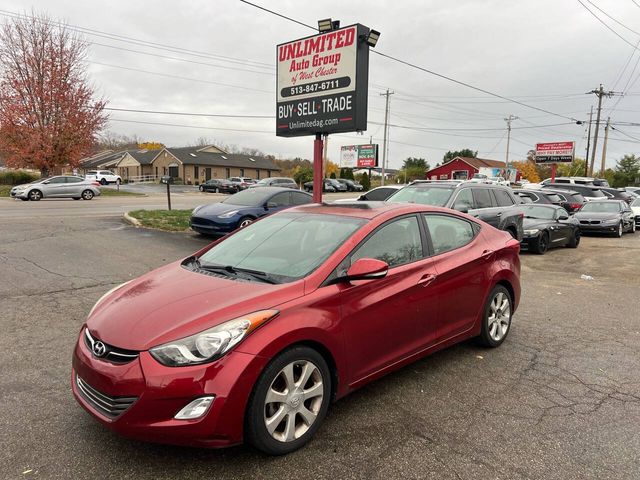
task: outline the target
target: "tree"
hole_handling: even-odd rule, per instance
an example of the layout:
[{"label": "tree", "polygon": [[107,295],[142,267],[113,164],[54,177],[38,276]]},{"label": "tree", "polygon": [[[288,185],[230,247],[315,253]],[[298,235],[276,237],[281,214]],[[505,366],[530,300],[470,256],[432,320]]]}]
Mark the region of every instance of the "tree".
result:
[{"label": "tree", "polygon": [[406,183],[418,179],[424,179],[426,171],[429,170],[430,167],[428,163],[424,158],[420,158],[408,157],[403,163],[403,167],[398,173],[397,177]]},{"label": "tree", "polygon": [[616,162],[616,166],[614,172],[614,182],[612,186],[617,187],[621,187],[640,183],[640,158],[632,154],[630,155],[624,155],[621,159]]},{"label": "tree", "polygon": [[354,180],[353,169],[349,168],[341,168],[340,171],[340,178],[345,179],[349,179]]},{"label": "tree", "polygon": [[7,166],[37,168],[44,177],[55,167],[64,165],[77,166],[82,158],[90,153],[98,133],[104,126],[107,120],[104,110],[106,102],[100,98],[96,100],[86,72],[87,43],[78,35],[71,32],[64,26],[57,26],[49,17],[32,15],[10,18],[0,29],[0,149],[3,153]]},{"label": "tree", "polygon": [[[329,160],[327,160],[325,171],[325,175],[332,178],[336,178],[336,174],[340,173],[339,172],[339,166],[335,163]],[[330,176],[333,175],[333,177]]]},{"label": "tree", "polygon": [[306,166],[296,166],[292,174],[292,178],[300,185],[313,180],[313,168]]},{"label": "tree", "polygon": [[473,151],[466,148],[458,151],[448,151],[443,157],[443,164],[448,162],[459,156],[462,157],[472,158],[476,158],[478,151]]},{"label": "tree", "polygon": [[363,187],[363,191],[367,191],[371,188],[371,184],[370,179],[367,173],[365,172],[364,172],[361,177],[360,182]]},{"label": "tree", "polygon": [[511,167],[516,168],[520,173],[523,178],[533,183],[537,183],[541,181],[537,171],[535,163],[529,160],[523,161],[514,161],[510,163]]},{"label": "tree", "polygon": [[164,144],[157,142],[141,142],[137,144],[140,149],[153,150],[163,149],[165,146]]}]

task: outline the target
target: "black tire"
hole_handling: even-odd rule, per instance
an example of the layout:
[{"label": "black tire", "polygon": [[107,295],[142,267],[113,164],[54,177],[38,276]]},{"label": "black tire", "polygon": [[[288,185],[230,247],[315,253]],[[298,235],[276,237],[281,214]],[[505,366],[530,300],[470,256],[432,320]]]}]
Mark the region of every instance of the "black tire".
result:
[{"label": "black tire", "polygon": [[200,192],[204,192],[204,188],[202,185],[198,187],[198,188]]},{"label": "black tire", "polygon": [[214,193],[217,193],[215,194],[219,193],[219,189],[217,187],[215,188],[214,189]]},{"label": "black tire", "polygon": [[243,228],[251,224],[256,219],[246,216],[248,217],[242,217],[239,222],[238,224],[238,228]]},{"label": "black tire", "polygon": [[29,198],[22,198],[21,196],[20,200],[25,201],[29,201]]},{"label": "black tire", "polygon": [[[508,290],[503,285],[496,285],[489,294],[485,303],[482,320],[481,333],[478,339],[479,343],[483,346],[493,348],[497,347],[503,343],[509,333],[513,314],[513,300]],[[492,303],[496,297],[500,292],[508,301],[509,310],[507,330],[506,330],[500,339],[495,339],[491,334],[490,318]]]},{"label": "black tire", "polygon": [[103,185],[103,186],[108,184],[107,180],[104,178],[103,177],[100,181],[100,184]]},{"label": "black tire", "polygon": [[79,200],[82,198],[80,197],[73,197],[73,200]]},{"label": "black tire", "polygon": [[620,238],[622,237],[624,230],[624,226],[622,220],[619,224],[618,229],[614,234],[615,237]]},{"label": "black tire", "polygon": [[512,238],[517,239],[517,234],[516,230],[512,228],[509,228],[505,230],[512,236]]},{"label": "black tire", "polygon": [[537,254],[542,255],[548,250],[549,244],[549,236],[547,232],[542,232],[538,237],[537,241],[532,245],[532,251]]},{"label": "black tire", "polygon": [[[305,445],[313,436],[324,420],[330,403],[332,377],[327,364],[323,357],[314,349],[304,346],[296,346],[279,354],[268,364],[255,384],[247,405],[245,416],[245,438],[248,443],[257,449],[270,455],[283,455],[294,451]],[[267,393],[286,366],[296,362],[307,362],[316,367],[320,374],[322,385],[322,399],[314,421],[308,426],[308,430],[297,438],[289,441],[278,440],[271,435],[267,429],[265,417],[268,410],[266,399]],[[311,400],[303,396],[302,405],[306,406]],[[298,418],[294,413],[294,419]]]},{"label": "black tire", "polygon": [[580,242],[580,231],[579,229],[575,229],[574,233],[570,240],[569,241],[567,246],[570,248],[577,248]]},{"label": "black tire", "polygon": [[91,190],[87,189],[82,192],[81,196],[83,200],[92,200],[94,196],[94,194]]},{"label": "black tire", "polygon": [[115,183],[118,187],[121,183],[121,179],[120,178],[116,179],[116,181]]},{"label": "black tire", "polygon": [[30,201],[40,201],[43,196],[42,192],[40,190],[34,189],[29,192],[28,197]]}]

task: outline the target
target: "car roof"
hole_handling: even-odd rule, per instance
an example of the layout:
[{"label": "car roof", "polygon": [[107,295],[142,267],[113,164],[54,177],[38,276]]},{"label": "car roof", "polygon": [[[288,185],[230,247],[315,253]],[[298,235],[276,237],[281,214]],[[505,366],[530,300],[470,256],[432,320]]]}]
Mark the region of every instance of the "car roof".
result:
[{"label": "car roof", "polygon": [[565,189],[543,188],[545,189],[533,190],[526,190],[528,191],[539,192],[544,194],[547,193],[552,194],[550,193],[571,194],[580,195],[580,192],[574,190],[566,189]]},{"label": "car roof", "polygon": [[286,212],[302,213],[307,214],[318,214],[335,215],[356,217],[370,220],[381,215],[395,216],[406,214],[423,212],[453,213],[460,216],[464,216],[458,212],[445,208],[413,203],[390,203],[378,201],[358,201],[351,203],[332,203],[310,204],[289,208]]}]

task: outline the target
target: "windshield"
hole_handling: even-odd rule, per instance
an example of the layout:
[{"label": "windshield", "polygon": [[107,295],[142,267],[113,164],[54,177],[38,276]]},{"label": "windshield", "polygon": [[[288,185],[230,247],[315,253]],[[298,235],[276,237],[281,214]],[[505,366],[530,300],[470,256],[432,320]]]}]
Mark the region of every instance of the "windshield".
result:
[{"label": "windshield", "polygon": [[602,213],[616,213],[621,211],[620,204],[617,202],[591,202],[587,203],[582,207],[581,212]]},{"label": "windshield", "polygon": [[421,186],[408,186],[399,190],[386,200],[389,202],[396,203],[405,202],[436,206],[444,206],[452,195],[453,188],[449,187]]},{"label": "windshield", "polygon": [[589,193],[590,192],[588,196],[594,198],[605,198],[607,197],[601,190],[597,189],[589,189]]},{"label": "windshield", "polygon": [[203,267],[210,265],[220,265],[263,272],[281,283],[305,277],[319,266],[360,227],[365,224],[367,220],[351,217],[330,215],[289,213],[270,216],[243,229],[219,243],[200,257],[200,262]]},{"label": "windshield", "polygon": [[270,179],[262,179],[257,182],[258,185],[263,185],[268,184],[269,180]]},{"label": "windshield", "polygon": [[532,206],[527,205],[527,206],[520,207],[526,218],[553,220],[556,209],[548,207],[543,206],[531,205]]},{"label": "windshield", "polygon": [[241,206],[262,206],[267,200],[271,193],[266,194],[259,189],[247,189],[230,196],[226,199],[221,202],[222,203]]},{"label": "windshield", "polygon": [[631,206],[636,207],[640,207],[640,198],[638,198],[632,202]]}]

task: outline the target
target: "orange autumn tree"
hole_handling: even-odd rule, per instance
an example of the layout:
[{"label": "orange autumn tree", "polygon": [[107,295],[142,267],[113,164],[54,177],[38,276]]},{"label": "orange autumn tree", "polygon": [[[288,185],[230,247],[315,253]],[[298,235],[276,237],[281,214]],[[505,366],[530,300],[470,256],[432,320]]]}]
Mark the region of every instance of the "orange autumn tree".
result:
[{"label": "orange autumn tree", "polygon": [[8,167],[37,169],[46,177],[55,167],[64,165],[77,166],[81,158],[90,153],[97,133],[104,127],[108,117],[103,112],[105,101],[101,99],[94,99],[94,92],[89,83],[85,63],[88,45],[82,38],[47,17],[32,15],[19,15],[8,20],[0,27],[0,149]]},{"label": "orange autumn tree", "polygon": [[534,162],[530,160],[526,160],[524,161],[515,161],[511,162],[511,166],[517,169],[521,174],[522,178],[528,180],[533,183],[537,183],[541,181],[537,171],[536,166]]}]

